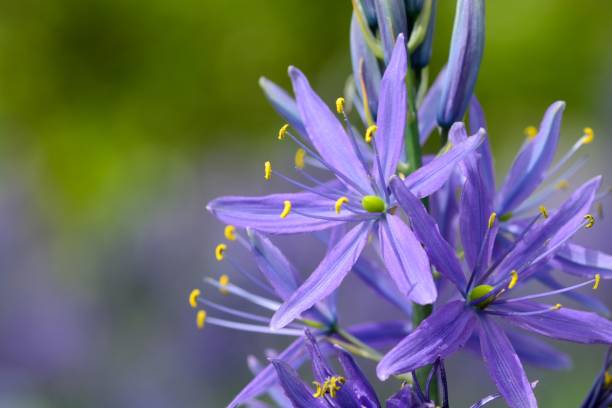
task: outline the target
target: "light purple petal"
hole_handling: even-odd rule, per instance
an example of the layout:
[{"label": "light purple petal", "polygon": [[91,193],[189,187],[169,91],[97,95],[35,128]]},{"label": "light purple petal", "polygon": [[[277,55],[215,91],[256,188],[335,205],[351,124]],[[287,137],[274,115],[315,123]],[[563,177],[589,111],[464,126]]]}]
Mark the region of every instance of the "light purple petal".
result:
[{"label": "light purple petal", "polygon": [[268,100],[281,117],[302,135],[302,136],[307,137],[306,131],[301,119],[296,102],[287,92],[273,82],[264,77],[260,77],[259,84]]},{"label": "light purple petal", "polygon": [[607,279],[612,278],[612,255],[592,249],[569,243],[560,247],[556,253],[553,262],[556,267],[568,273],[582,277],[592,277],[596,274],[600,274],[602,278]]},{"label": "light purple petal", "polygon": [[290,67],[289,71],[297,101],[298,107],[309,137],[312,143],[323,159],[334,168],[366,192],[371,192],[371,188],[368,175],[351,143],[348,135],[339,121],[329,108],[313,90],[304,74],[295,67]]},{"label": "light purple petal", "polygon": [[391,181],[391,188],[400,206],[406,213],[409,217],[414,232],[421,243],[423,243],[425,250],[429,256],[430,261],[442,275],[453,282],[461,292],[465,289],[467,282],[453,248],[443,239],[435,222],[427,212],[423,205],[405,186],[402,181],[394,177]]},{"label": "light purple petal", "polygon": [[[374,140],[382,169],[382,178],[386,184],[391,175],[395,173],[397,164],[404,149],[404,137],[407,107],[406,102],[406,79],[407,65],[406,46],[403,35],[399,35],[397,39],[391,60],[384,73],[381,84],[379,106],[377,117],[377,130]],[[378,174],[378,167],[374,164],[374,171]]]},{"label": "light purple petal", "polygon": [[444,77],[446,73],[446,66],[440,72],[438,76],[429,89],[421,105],[418,110],[418,121],[419,127],[420,143],[424,145],[433,131],[437,126],[437,111],[442,91],[442,86],[444,82]]},{"label": "light purple petal", "polygon": [[392,375],[406,373],[433,362],[438,358],[444,358],[462,348],[470,337],[475,327],[477,316],[463,301],[453,301],[437,309],[410,334],[388,353],[383,358],[377,367],[377,375],[381,380],[385,380]]},{"label": "light purple petal", "polygon": [[484,140],[485,135],[484,131],[480,131],[475,135],[470,137],[465,141],[453,147],[448,151],[433,159],[433,160],[409,175],[404,181],[405,185],[419,198],[427,197],[442,187],[448,180],[451,174],[456,170],[456,166],[470,154],[476,150]]},{"label": "light purple petal", "polygon": [[399,217],[388,214],[385,219],[379,222],[379,235],[381,256],[391,277],[395,282],[400,292],[417,304],[430,304],[434,302],[437,296],[437,290],[433,279],[427,254],[408,226]]},{"label": "light purple petal", "polygon": [[521,363],[504,331],[488,317],[482,317],[479,321],[480,325],[479,334],[483,359],[487,367],[489,374],[509,406],[513,408],[537,408],[537,402],[531,386]]},{"label": "light purple petal", "polygon": [[540,125],[539,131],[535,139],[526,142],[516,158],[499,193],[497,208],[499,214],[506,214],[514,209],[535,191],[544,178],[546,172],[554,158],[559,138],[562,116],[565,106],[564,102],[559,101],[554,103],[548,108]]},{"label": "light purple petal", "polygon": [[342,282],[344,278],[358,259],[367,241],[372,226],[372,222],[364,222],[352,228],[341,241],[328,253],[320,264],[310,276],[277,311],[272,318],[270,325],[272,329],[279,329],[287,325],[303,312],[331,294]]},{"label": "light purple petal", "polygon": [[[563,307],[560,309],[541,314],[524,316],[518,315],[504,316],[505,320],[521,328],[555,339],[587,344],[612,344],[612,322],[594,313],[575,310]],[[549,309],[549,305],[526,301],[492,305],[492,310],[509,313],[530,312]]]}]

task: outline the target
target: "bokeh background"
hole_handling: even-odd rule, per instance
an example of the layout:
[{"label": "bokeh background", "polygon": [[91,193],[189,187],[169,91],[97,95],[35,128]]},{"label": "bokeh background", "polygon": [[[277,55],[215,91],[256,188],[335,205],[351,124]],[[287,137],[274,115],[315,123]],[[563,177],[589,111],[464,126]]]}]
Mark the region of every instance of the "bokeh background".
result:
[{"label": "bokeh background", "polygon": [[[244,360],[250,352],[262,357],[267,346],[282,347],[288,340],[209,327],[197,332],[185,295],[205,277],[230,271],[214,260],[213,247],[222,237],[222,227],[205,210],[205,203],[219,194],[272,191],[261,179],[261,163],[271,158],[289,166],[294,147],[276,142],[274,134],[282,123],[264,99],[256,82],[262,74],[287,87],[286,67],[291,64],[301,67],[328,102],[340,95],[349,70],[348,33],[351,9],[349,1],[75,0],[0,0],[0,407],[216,407],[228,402],[250,377]],[[603,173],[609,186],[612,119],[612,3],[595,0],[488,1],[486,49],[477,91],[487,113],[498,170],[504,171],[521,143],[525,125],[537,124],[546,107],[557,98],[568,101],[562,133],[563,147],[568,147],[579,137],[584,126],[594,127],[598,141],[584,150],[590,157],[587,174]],[[600,364],[603,348],[560,346],[574,356],[574,371],[553,373],[530,369],[530,378],[542,380],[537,392],[542,407],[575,407],[584,396]],[[494,390],[477,359],[464,355],[450,360],[451,399],[460,408]],[[348,321],[397,313],[374,301],[360,283],[352,281],[340,294],[340,311]],[[436,72],[446,59],[455,1],[440,0],[432,68]],[[612,253],[609,217],[581,238]],[[314,263],[311,250],[293,246],[289,253],[306,273]],[[598,295],[610,304],[610,292],[605,283]],[[348,298],[363,300],[348,308]]]}]

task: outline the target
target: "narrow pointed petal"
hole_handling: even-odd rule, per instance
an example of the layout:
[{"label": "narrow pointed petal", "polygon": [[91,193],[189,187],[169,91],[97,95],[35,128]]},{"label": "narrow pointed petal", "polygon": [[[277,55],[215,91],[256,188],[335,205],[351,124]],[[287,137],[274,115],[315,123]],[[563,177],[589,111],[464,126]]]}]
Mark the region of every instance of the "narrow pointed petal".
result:
[{"label": "narrow pointed petal", "polygon": [[508,338],[502,329],[489,318],[484,317],[479,320],[480,325],[479,330],[479,335],[481,346],[482,355],[490,375],[497,387],[509,406],[513,408],[537,408],[537,402],[530,383],[527,378],[525,371]]},{"label": "narrow pointed petal", "polygon": [[333,201],[309,192],[301,193],[277,194],[255,197],[231,196],[220,197],[207,204],[207,209],[222,222],[244,228],[251,228],[263,232],[277,234],[289,234],[303,232],[317,231],[340,225],[345,221],[333,221],[308,217],[295,213],[291,213],[284,219],[279,216],[283,210],[285,201],[290,201],[293,208],[302,210],[306,213],[332,218],[336,215],[333,208]]},{"label": "narrow pointed petal", "polygon": [[568,273],[582,277],[592,277],[596,274],[600,274],[602,278],[607,279],[612,278],[612,255],[592,249],[569,243],[560,248],[556,253],[553,262],[556,267]]},{"label": "narrow pointed petal", "polygon": [[388,64],[391,59],[395,41],[399,34],[403,34],[405,39],[407,35],[407,22],[405,6],[403,0],[374,0],[379,30],[382,40],[385,62]]},{"label": "narrow pointed petal", "polygon": [[368,175],[352,145],[348,135],[339,121],[324,102],[312,89],[307,79],[301,71],[294,67],[290,67],[289,72],[292,82],[299,110],[310,140],[323,159],[366,192],[371,192]]},{"label": "narrow pointed petal", "polygon": [[379,224],[380,252],[388,271],[401,293],[405,295],[414,302],[421,304],[430,304],[434,302],[437,296],[437,290],[432,275],[427,255],[425,251],[410,228],[403,222],[399,216],[388,215]]},{"label": "narrow pointed petal", "polygon": [[[382,178],[386,184],[391,175],[395,174],[397,165],[404,148],[404,135],[407,109],[406,100],[406,83],[407,61],[405,41],[403,35],[398,35],[391,60],[384,73],[381,84],[379,107],[377,118],[377,130],[374,140],[382,169]],[[374,171],[378,172],[377,166],[374,166]]]},{"label": "narrow pointed petal", "polygon": [[389,376],[409,372],[433,362],[438,358],[444,358],[462,348],[470,337],[475,327],[477,316],[463,301],[453,301],[437,309],[410,334],[388,353],[383,358],[377,367],[377,375],[382,380],[386,380]]},{"label": "narrow pointed petal", "polygon": [[552,370],[565,370],[571,368],[572,365],[571,358],[566,354],[557,349],[548,343],[537,338],[523,333],[507,331],[507,335],[521,361],[537,367]]},{"label": "narrow pointed petal", "polygon": [[[540,314],[523,316],[519,315],[504,316],[505,320],[523,329],[556,339],[585,344],[612,344],[612,322],[594,313],[575,310],[563,307],[558,310]],[[505,312],[530,312],[547,309],[549,305],[526,301],[495,305],[495,310]]]},{"label": "narrow pointed petal", "polygon": [[467,283],[460,264],[455,254],[454,250],[442,236],[435,222],[427,212],[423,205],[406,187],[400,179],[393,177],[391,183],[391,188],[397,200],[399,205],[406,213],[409,217],[414,232],[421,243],[423,243],[425,250],[429,256],[430,261],[442,275],[454,283],[461,292],[465,290]]},{"label": "narrow pointed petal", "polygon": [[300,314],[331,294],[339,286],[346,275],[358,259],[366,243],[372,226],[372,222],[365,222],[353,227],[346,235],[325,257],[321,263],[311,275],[275,313],[271,321],[271,329],[281,329],[300,315]]},{"label": "narrow pointed petal", "polygon": [[[356,89],[362,102],[364,97],[361,85],[360,76],[362,74],[367,95],[370,112],[375,115],[378,110],[379,92],[381,80],[381,74],[377,59],[365,41],[361,28],[354,13],[353,14],[350,29],[350,36],[351,58],[353,73]],[[361,61],[363,61],[363,69],[361,69]]]},{"label": "narrow pointed petal", "polygon": [[328,406],[323,399],[319,399],[314,397],[311,390],[303,383],[298,374],[292,367],[281,360],[277,359],[271,361],[279,379],[281,385],[287,397],[291,402],[295,408],[314,408],[318,407],[323,408],[327,408]]},{"label": "narrow pointed petal", "polygon": [[429,89],[421,105],[418,110],[418,118],[420,141],[421,145],[424,145],[433,131],[437,126],[437,110],[439,105],[442,92],[442,86],[444,82],[444,78],[447,71],[445,66],[440,72],[438,76]]},{"label": "narrow pointed petal", "polygon": [[562,117],[566,102],[557,101],[550,106],[543,117],[537,136],[532,141],[527,141],[517,156],[499,193],[498,198],[497,210],[499,214],[505,214],[513,210],[535,191],[542,181],[547,170],[553,161],[558,143]]},{"label": "narrow pointed petal", "polygon": [[485,135],[484,131],[480,131],[475,135],[470,137],[465,141],[455,146],[451,147],[449,151],[445,152],[409,175],[404,181],[405,185],[419,198],[427,197],[442,187],[448,180],[451,174],[456,170],[456,166],[469,155],[473,153],[480,145],[484,141]]},{"label": "narrow pointed petal", "polygon": [[[488,186],[492,186],[493,193],[495,190],[495,175],[493,157],[488,137],[479,148],[477,152],[480,156],[479,162],[481,163],[483,176]],[[488,130],[483,109],[475,95],[471,97],[469,112],[469,117],[470,133],[476,133],[480,128]]]},{"label": "narrow pointed petal", "polygon": [[449,181],[439,190],[429,197],[430,213],[433,219],[437,222],[441,236],[449,243],[452,248],[457,248],[457,220],[459,212],[459,201],[456,193],[461,186],[463,182],[460,175],[457,173],[450,177]]},{"label": "narrow pointed petal", "polygon": [[260,77],[259,84],[268,100],[279,115],[301,135],[307,137],[306,131],[299,113],[297,105],[294,99],[284,90],[278,85],[264,77]]},{"label": "narrow pointed petal", "polygon": [[338,359],[345,375],[346,382],[342,388],[349,390],[361,407],[370,408],[380,408],[380,404],[373,388],[364,374],[350,354],[347,353],[342,350],[338,350]]}]

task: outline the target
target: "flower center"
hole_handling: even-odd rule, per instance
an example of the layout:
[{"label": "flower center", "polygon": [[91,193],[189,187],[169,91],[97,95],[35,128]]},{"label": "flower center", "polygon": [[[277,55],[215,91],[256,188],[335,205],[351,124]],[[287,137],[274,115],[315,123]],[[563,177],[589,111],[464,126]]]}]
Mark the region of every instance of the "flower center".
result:
[{"label": "flower center", "polygon": [[[489,294],[494,288],[493,286],[484,284],[483,285],[479,285],[475,287],[469,292],[468,297],[468,301],[472,302],[481,298]],[[479,308],[483,309],[494,301],[494,297],[489,297],[478,304]]]},{"label": "flower center", "polygon": [[381,197],[374,195],[365,195],[362,200],[362,206],[367,212],[374,213],[381,213],[386,210],[386,206],[385,202]]}]

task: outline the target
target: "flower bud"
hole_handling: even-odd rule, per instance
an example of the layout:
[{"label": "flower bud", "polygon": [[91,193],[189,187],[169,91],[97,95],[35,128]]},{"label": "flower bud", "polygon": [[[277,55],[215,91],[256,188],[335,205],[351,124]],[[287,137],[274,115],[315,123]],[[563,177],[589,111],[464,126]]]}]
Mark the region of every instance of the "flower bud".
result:
[{"label": "flower bud", "polygon": [[388,63],[395,45],[395,41],[398,35],[402,33],[406,39],[410,37],[407,32],[407,21],[404,0],[375,0],[376,12],[379,30],[381,37],[383,46],[385,63]]},{"label": "flower bud", "polygon": [[411,66],[415,69],[419,70],[429,65],[432,53],[432,49],[436,14],[437,4],[437,0],[432,0],[430,17],[428,22],[426,35],[423,41],[414,51],[410,56]]}]

